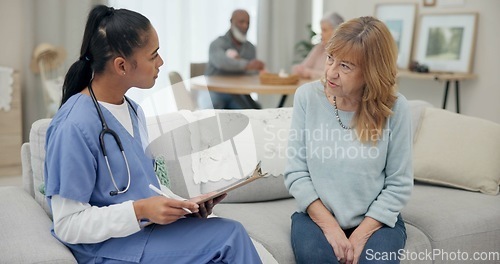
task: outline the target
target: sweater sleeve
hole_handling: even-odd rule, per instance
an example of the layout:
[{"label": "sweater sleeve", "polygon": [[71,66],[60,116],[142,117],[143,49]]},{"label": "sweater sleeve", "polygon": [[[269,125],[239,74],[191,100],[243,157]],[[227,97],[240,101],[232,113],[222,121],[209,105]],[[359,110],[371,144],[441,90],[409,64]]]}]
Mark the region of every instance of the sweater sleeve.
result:
[{"label": "sweater sleeve", "polygon": [[291,195],[294,196],[297,202],[299,211],[305,212],[310,204],[319,198],[311,180],[306,159],[307,156],[306,141],[304,133],[306,130],[305,124],[306,114],[305,110],[306,106],[306,89],[313,89],[306,84],[298,89],[295,95],[291,127],[288,141],[287,154],[287,162],[284,174],[285,185]]},{"label": "sweater sleeve", "polygon": [[393,110],[393,115],[389,119],[389,126],[390,130],[387,136],[389,141],[385,169],[385,180],[383,189],[375,200],[370,206],[366,215],[375,219],[380,222],[393,228],[400,212],[409,200],[413,186],[412,149],[411,117],[408,102],[400,93]]},{"label": "sweater sleeve", "polygon": [[214,66],[220,70],[227,71],[227,72],[244,73],[247,65],[249,61],[245,59],[241,58],[235,59],[237,58],[231,58],[226,55],[226,50],[224,47],[224,43],[223,39],[219,38],[214,41],[210,44],[209,51],[209,60]]}]

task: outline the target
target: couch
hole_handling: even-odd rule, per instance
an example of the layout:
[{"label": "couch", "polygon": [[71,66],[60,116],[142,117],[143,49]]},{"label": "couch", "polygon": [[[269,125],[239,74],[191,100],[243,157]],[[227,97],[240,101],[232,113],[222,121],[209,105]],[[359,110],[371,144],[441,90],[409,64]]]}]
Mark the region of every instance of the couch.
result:
[{"label": "couch", "polygon": [[[291,118],[291,108],[258,110],[221,110],[181,111],[148,118],[147,123],[151,143],[147,149],[148,153],[165,164],[170,187],[181,196],[190,197],[222,187],[251,171],[258,160],[262,160],[262,169],[269,174],[264,178],[230,192],[224,201],[214,208],[214,215],[239,220],[245,227],[255,243],[264,263],[295,263],[290,242],[290,217],[296,208],[295,202],[284,187],[282,175],[286,160],[286,139]],[[414,156],[415,184],[411,199],[402,214],[406,224],[408,240],[405,249],[399,256],[403,263],[457,263],[464,258],[463,263],[500,263],[500,197],[498,193],[500,179],[500,125],[434,108],[422,101],[410,101],[414,139]],[[50,119],[35,121],[30,132],[30,142],[23,145],[21,150],[23,169],[23,187],[0,187],[0,206],[2,210],[0,234],[0,263],[76,263],[69,250],[50,235],[51,215],[43,195],[43,169],[45,133]],[[392,257],[375,254],[374,258]]]}]

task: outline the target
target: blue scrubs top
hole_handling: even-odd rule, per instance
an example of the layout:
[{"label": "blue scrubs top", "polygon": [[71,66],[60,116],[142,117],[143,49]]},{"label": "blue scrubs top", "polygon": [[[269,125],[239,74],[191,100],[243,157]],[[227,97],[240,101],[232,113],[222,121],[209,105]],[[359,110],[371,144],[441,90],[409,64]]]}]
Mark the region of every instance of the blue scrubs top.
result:
[{"label": "blue scrubs top", "polygon": [[[145,154],[144,145],[140,138],[148,138],[141,126],[146,124],[144,116],[136,103],[132,102],[130,111],[134,133],[133,138],[121,124],[105,107],[101,107],[105,119],[110,129],[114,130],[120,138],[129,164],[131,179],[130,188],[126,193],[112,196],[108,193],[116,190],[112,182],[99,142],[99,135],[102,129],[102,125],[93,102],[89,96],[81,94],[76,94],[69,99],[59,110],[54,117],[47,131],[46,142],[46,155],[44,173],[46,188],[46,195],[50,203],[51,195],[60,195],[61,197],[100,207],[132,200],[147,198],[156,195],[147,187],[152,184],[159,188],[153,167],[153,159]],[[66,244],[73,252],[76,257],[95,256],[123,261],[139,262],[151,232],[152,228],[145,228],[140,231],[127,237],[109,239],[101,243],[93,244]],[[113,137],[108,134],[105,137],[105,144],[111,169],[118,187],[122,189],[128,184],[128,178],[127,169],[122,155]]]}]

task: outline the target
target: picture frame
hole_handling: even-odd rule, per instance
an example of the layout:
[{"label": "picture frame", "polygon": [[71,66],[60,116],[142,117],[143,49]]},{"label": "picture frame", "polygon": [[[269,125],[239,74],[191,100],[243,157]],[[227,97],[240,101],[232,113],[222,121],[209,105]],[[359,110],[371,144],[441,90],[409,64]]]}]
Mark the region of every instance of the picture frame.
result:
[{"label": "picture frame", "polygon": [[399,69],[407,69],[409,68],[412,51],[415,24],[417,13],[417,4],[410,3],[392,4],[384,3],[382,4],[377,4],[375,8],[375,17],[384,22],[391,32],[396,42],[398,49],[398,55],[397,64]]},{"label": "picture frame", "polygon": [[432,14],[421,14],[419,21],[418,38],[416,45],[414,58],[418,63],[427,65],[431,72],[471,73],[472,65],[472,61],[474,56],[476,37],[478,13],[448,13],[440,14],[434,13]]}]

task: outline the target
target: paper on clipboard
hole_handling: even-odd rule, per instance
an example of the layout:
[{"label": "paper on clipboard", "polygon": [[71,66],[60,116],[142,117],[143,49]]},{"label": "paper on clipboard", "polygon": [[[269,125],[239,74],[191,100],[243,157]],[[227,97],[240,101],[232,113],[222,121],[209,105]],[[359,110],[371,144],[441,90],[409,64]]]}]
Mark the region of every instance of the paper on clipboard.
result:
[{"label": "paper on clipboard", "polygon": [[263,177],[267,175],[267,173],[262,174],[261,165],[261,161],[259,161],[252,173],[245,177],[229,185],[214,191],[213,190],[213,194],[197,202],[199,204],[203,203],[209,200],[213,199],[231,191]]}]

